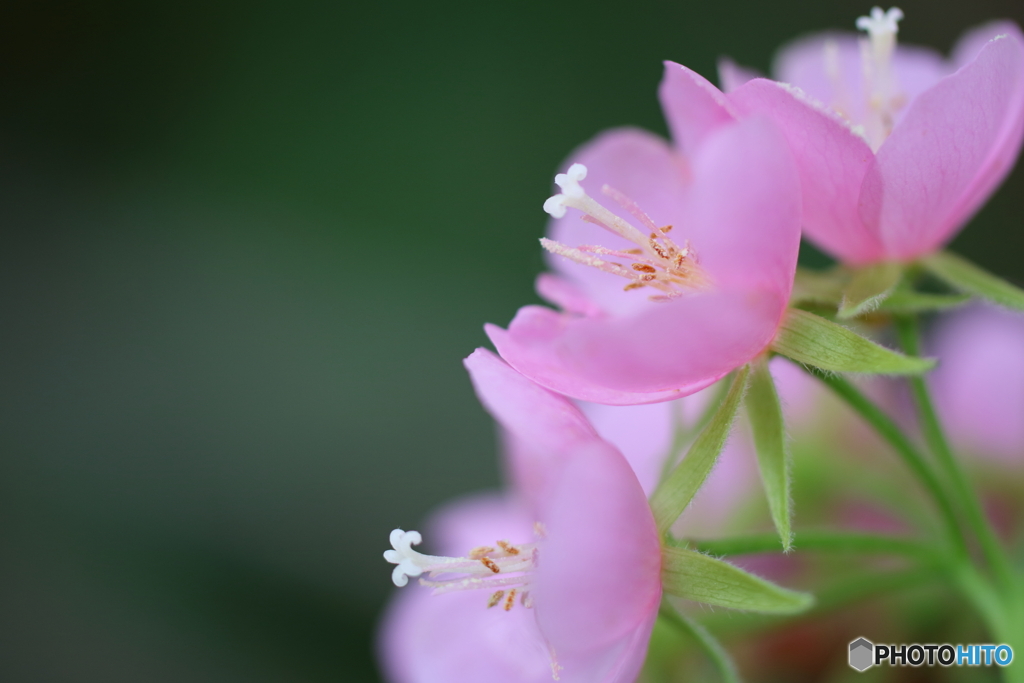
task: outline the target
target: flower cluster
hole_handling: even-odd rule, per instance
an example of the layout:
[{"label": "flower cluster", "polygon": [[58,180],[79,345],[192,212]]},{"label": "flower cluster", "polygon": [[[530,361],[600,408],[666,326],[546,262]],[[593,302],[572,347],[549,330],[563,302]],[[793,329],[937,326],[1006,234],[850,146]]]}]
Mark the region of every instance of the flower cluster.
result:
[{"label": "flower cluster", "polygon": [[[909,466],[945,530],[933,551],[960,567],[992,573],[986,616],[998,638],[1023,640],[1024,596],[1006,600],[1005,614],[990,606],[1016,577],[954,457],[953,446],[1004,466],[1024,464],[1024,320],[977,307],[947,317],[926,347],[947,362],[933,375],[938,398],[933,405],[924,376],[936,363],[921,356],[916,315],[940,313],[976,297],[1024,311],[1024,292],[941,248],[967,222],[1013,167],[1024,137],[1024,36],[1014,24],[998,23],[972,30],[950,57],[896,43],[902,11],[876,9],[855,23],[861,34],[812,35],[780,50],[773,81],[725,60],[720,65],[721,90],[691,69],[667,61],[659,93],[673,142],[631,127],[605,132],[573,153],[543,207],[551,219],[542,243],[552,272],[539,275],[536,291],[557,308],[526,306],[506,327],[485,327],[498,355],[480,348],[464,361],[478,396],[499,425],[509,485],[505,492],[458,501],[435,514],[426,534],[396,529],[384,555],[401,590],[384,619],[380,649],[385,672],[394,683],[487,681],[628,683],[638,678],[658,616],[707,645],[712,638],[680,605],[685,601],[762,613],[798,613],[813,603],[810,595],[782,587],[714,555],[802,548],[792,526],[792,506],[802,480],[793,455],[805,443],[820,443],[839,460],[865,442],[864,428],[827,399],[842,398]],[[866,375],[906,376],[930,458],[902,430],[905,395]],[[807,503],[823,521],[866,529],[864,509],[841,505],[846,493],[837,493],[824,504]],[[765,507],[776,531],[736,545],[709,540],[738,529]],[[809,535],[809,545],[897,550],[902,539]],[[796,266],[802,235],[836,258],[836,267],[811,273]],[[902,354],[863,336],[890,325],[897,332]],[[728,677],[735,674],[720,648],[708,646]],[[840,476],[834,485],[855,492],[856,476]],[[798,576],[784,570],[777,578],[786,584]],[[417,550],[423,540],[437,555]]]}]

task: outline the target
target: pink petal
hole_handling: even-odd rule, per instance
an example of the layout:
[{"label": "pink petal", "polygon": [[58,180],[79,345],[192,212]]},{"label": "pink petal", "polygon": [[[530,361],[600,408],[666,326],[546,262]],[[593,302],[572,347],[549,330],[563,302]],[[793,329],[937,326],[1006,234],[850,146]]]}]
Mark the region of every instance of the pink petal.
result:
[{"label": "pink petal", "polygon": [[730,123],[736,118],[725,95],[706,79],[688,68],[666,60],[664,75],[659,88],[659,97],[673,139],[677,146],[689,155],[696,151],[706,136],[722,125]]},{"label": "pink petal", "polygon": [[778,129],[765,118],[757,117],[723,128],[711,135],[692,158],[694,174],[685,224],[677,230],[679,237],[685,237],[696,251],[700,263],[710,274],[715,283],[722,288],[765,288],[787,299],[792,288],[800,237],[801,202],[798,172],[785,140]]},{"label": "pink petal", "polygon": [[680,406],[675,402],[668,402],[628,406],[612,406],[586,402],[578,405],[601,437],[616,447],[626,458],[648,496],[652,493],[657,484],[663,465],[672,445]]},{"label": "pink petal", "polygon": [[[647,628],[658,609],[661,596],[661,558],[659,537],[644,492],[625,459],[610,446],[599,444],[582,450],[567,462],[544,521],[548,538],[542,549],[534,593],[538,624],[564,667],[575,656],[629,643],[618,659],[641,657],[646,648],[646,638],[636,639],[637,630]],[[580,673],[566,669],[565,675],[581,681]],[[588,680],[610,680],[595,676]]]},{"label": "pink petal", "polygon": [[1024,317],[997,309],[979,307],[957,313],[942,321],[935,332],[931,350],[941,359],[939,367],[931,376],[937,408],[952,438],[960,448],[973,455],[997,460],[1007,465],[1024,466],[1024,365]]},{"label": "pink petal", "polygon": [[514,370],[490,351],[478,349],[463,361],[469,372],[478,396],[488,411],[512,436],[506,452],[510,471],[518,491],[525,496],[531,509],[537,511],[549,493],[552,480],[557,474],[559,463],[584,444],[600,441],[598,436],[582,413],[568,400],[541,387]]},{"label": "pink petal", "polygon": [[864,263],[882,259],[885,255],[879,236],[864,226],[859,215],[859,189],[865,173],[874,156],[868,145],[831,112],[797,92],[769,80],[755,79],[728,96],[744,115],[764,114],[771,118],[782,130],[796,159],[803,191],[803,224],[805,232],[816,244],[841,260],[850,263]]},{"label": "pink petal", "polygon": [[994,21],[970,29],[964,33],[953,48],[950,60],[956,70],[974,61],[988,42],[1000,35],[1008,35],[1015,36],[1020,40],[1021,30],[1015,23],[1008,21]]},{"label": "pink petal", "polygon": [[635,683],[644,664],[651,635],[657,616],[657,611],[653,611],[645,621],[630,633],[611,644],[589,651],[571,652],[558,656],[558,663],[561,668],[559,672],[559,683]]},{"label": "pink petal", "polygon": [[519,371],[549,389],[584,401],[621,405],[671,400],[702,389],[760,353],[772,339],[787,299],[767,292],[728,292],[720,291],[683,298],[662,304],[633,316],[595,319],[568,317],[540,307],[523,307],[506,331],[494,326],[484,327],[502,357]]},{"label": "pink petal", "polygon": [[575,285],[567,279],[548,273],[540,273],[535,283],[535,288],[539,296],[568,313],[573,313],[586,316],[595,316],[600,315],[604,312],[595,304]]},{"label": "pink petal", "polygon": [[[777,80],[794,85],[816,100],[838,112],[855,125],[865,121],[869,97],[865,89],[864,68],[860,45],[862,37],[852,33],[820,33],[796,40],[782,47],[774,59],[773,72]],[[950,68],[939,53],[931,49],[901,44],[897,46],[892,63],[898,90],[908,102],[949,73]],[[829,75],[827,45],[833,46],[838,77]],[[896,112],[896,122],[902,117],[905,109]]]},{"label": "pink petal", "polygon": [[[681,224],[683,218],[684,190],[688,176],[680,157],[673,152],[667,142],[652,134],[636,129],[614,129],[600,135],[571,154],[566,165],[575,162],[584,164],[589,169],[583,185],[590,196],[617,214],[630,218],[618,204],[601,193],[602,186],[607,184],[628,196],[660,226]],[[623,313],[644,305],[647,297],[623,291],[627,280],[591,267],[572,262],[565,258],[548,254],[547,259],[550,266],[579,288],[581,295],[608,312]],[[550,238],[572,247],[595,244],[612,249],[631,249],[637,245],[596,225],[583,221],[579,212],[571,209],[563,218],[550,220],[547,233]]]},{"label": "pink petal", "polygon": [[764,77],[761,73],[756,70],[738,65],[728,57],[720,57],[717,66],[722,91],[729,93],[735,90],[747,82],[756,78]]},{"label": "pink petal", "polygon": [[1016,159],[1024,132],[1024,45],[1018,33],[988,43],[975,60],[918,97],[877,154],[876,161],[866,174],[861,195],[861,214],[865,223],[879,231],[890,255],[900,259],[911,259],[940,247],[976,211],[1008,173]]},{"label": "pink petal", "polygon": [[534,542],[534,517],[512,497],[493,493],[482,493],[459,498],[446,504],[432,513],[426,523],[423,535],[426,552],[451,556],[465,556],[471,549],[484,545],[492,544],[501,538],[515,543]]}]

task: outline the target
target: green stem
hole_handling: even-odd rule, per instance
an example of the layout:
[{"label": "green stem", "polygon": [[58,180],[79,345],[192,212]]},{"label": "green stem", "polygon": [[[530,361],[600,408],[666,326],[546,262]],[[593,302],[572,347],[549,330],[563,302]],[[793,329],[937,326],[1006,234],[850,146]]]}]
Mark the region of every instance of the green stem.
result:
[{"label": "green stem", "polygon": [[955,553],[961,558],[967,558],[967,547],[951,502],[945,490],[925,459],[910,440],[888,415],[845,378],[810,367],[807,371],[819,378],[870,424],[881,437],[890,444],[930,494],[939,510]]},{"label": "green stem", "polygon": [[[858,533],[819,531],[800,531],[794,548],[803,551],[816,551],[857,554],[893,554],[937,564],[942,560],[931,547],[914,539]],[[699,551],[714,555],[737,555],[780,551],[777,534],[765,533],[710,540],[693,540],[688,543]]]},{"label": "green stem", "polygon": [[700,624],[684,615],[667,602],[663,601],[659,612],[660,616],[691,637],[700,645],[719,670],[725,683],[742,683],[732,658],[717,639],[713,636]]},{"label": "green stem", "polygon": [[[912,392],[922,432],[928,447],[935,456],[953,489],[956,500],[965,515],[967,522],[977,538],[983,555],[1004,590],[1010,590],[1013,585],[1013,577],[1011,565],[982,509],[980,502],[973,489],[968,483],[965,472],[954,455],[939,421],[924,378],[920,376],[912,376],[908,378]],[[902,345],[907,354],[916,356],[920,355],[919,333],[916,319],[905,316],[897,316],[894,322]]]}]

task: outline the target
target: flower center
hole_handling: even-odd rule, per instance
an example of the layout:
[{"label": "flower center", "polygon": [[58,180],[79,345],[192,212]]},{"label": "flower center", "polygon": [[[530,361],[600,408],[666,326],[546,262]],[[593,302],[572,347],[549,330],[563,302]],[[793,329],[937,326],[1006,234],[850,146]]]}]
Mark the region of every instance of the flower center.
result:
[{"label": "flower center", "polygon": [[[892,58],[897,44],[898,22],[903,19],[903,12],[894,6],[884,13],[880,7],[873,7],[870,16],[860,16],[856,22],[856,27],[868,34],[860,43],[863,75],[867,100],[866,118],[853,129],[865,138],[875,152],[893,130],[895,114],[906,104],[906,98],[899,88],[892,66]],[[826,47],[826,61],[828,74],[835,81],[839,73],[836,55],[830,56]]]},{"label": "flower center", "polygon": [[515,545],[503,540],[497,541],[494,546],[481,546],[473,549],[464,557],[433,556],[420,553],[410,546],[421,544],[421,533],[396,529],[391,532],[390,541],[393,549],[384,552],[384,559],[397,566],[392,571],[392,580],[398,588],[407,585],[409,577],[418,577],[425,573],[428,578],[421,578],[419,584],[433,588],[434,595],[460,590],[486,590],[491,591],[486,607],[502,606],[505,611],[511,610],[517,600],[526,608],[533,607],[529,591],[534,570],[537,566],[539,552],[537,543]]},{"label": "flower center", "polygon": [[[579,182],[586,177],[587,169],[583,164],[573,163],[565,174],[556,175],[555,182],[563,192],[546,199],[543,209],[555,218],[562,218],[569,207],[583,212],[583,220],[597,225],[635,244],[636,248],[617,250],[594,245],[571,247],[543,237],[541,245],[550,252],[629,280],[624,291],[648,287],[659,291],[648,298],[655,301],[669,300],[690,292],[704,290],[711,286],[711,280],[699,264],[696,254],[687,241],[680,246],[669,237],[672,225],[658,227],[640,207],[624,194],[607,185],[602,186],[602,193],[611,198],[631,214],[646,230],[641,230],[603,206],[586,194]],[[607,257],[620,260],[626,263],[611,260]]]}]

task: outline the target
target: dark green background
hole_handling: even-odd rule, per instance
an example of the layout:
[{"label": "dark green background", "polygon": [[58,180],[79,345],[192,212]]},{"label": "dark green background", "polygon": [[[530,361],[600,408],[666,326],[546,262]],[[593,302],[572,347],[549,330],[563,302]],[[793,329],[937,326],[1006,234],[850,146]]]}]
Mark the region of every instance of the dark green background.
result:
[{"label": "dark green background", "polygon": [[[374,623],[391,586],[382,554],[393,526],[414,527],[431,507],[453,496],[498,484],[491,423],[476,404],[459,359],[484,342],[483,321],[506,323],[519,305],[530,302],[552,173],[570,149],[606,127],[631,123],[664,132],[655,93],[663,58],[683,62],[712,77],[719,54],[765,70],[775,47],[798,34],[827,27],[848,28],[870,5],[861,2],[467,3],[66,3],[9,1],[0,6],[0,467],[0,679],[7,681],[372,681]],[[1020,282],[1024,175],[1020,168],[955,246],[996,273]],[[997,16],[1024,17],[1018,0],[904,1],[903,39],[947,49],[964,28]]]}]

